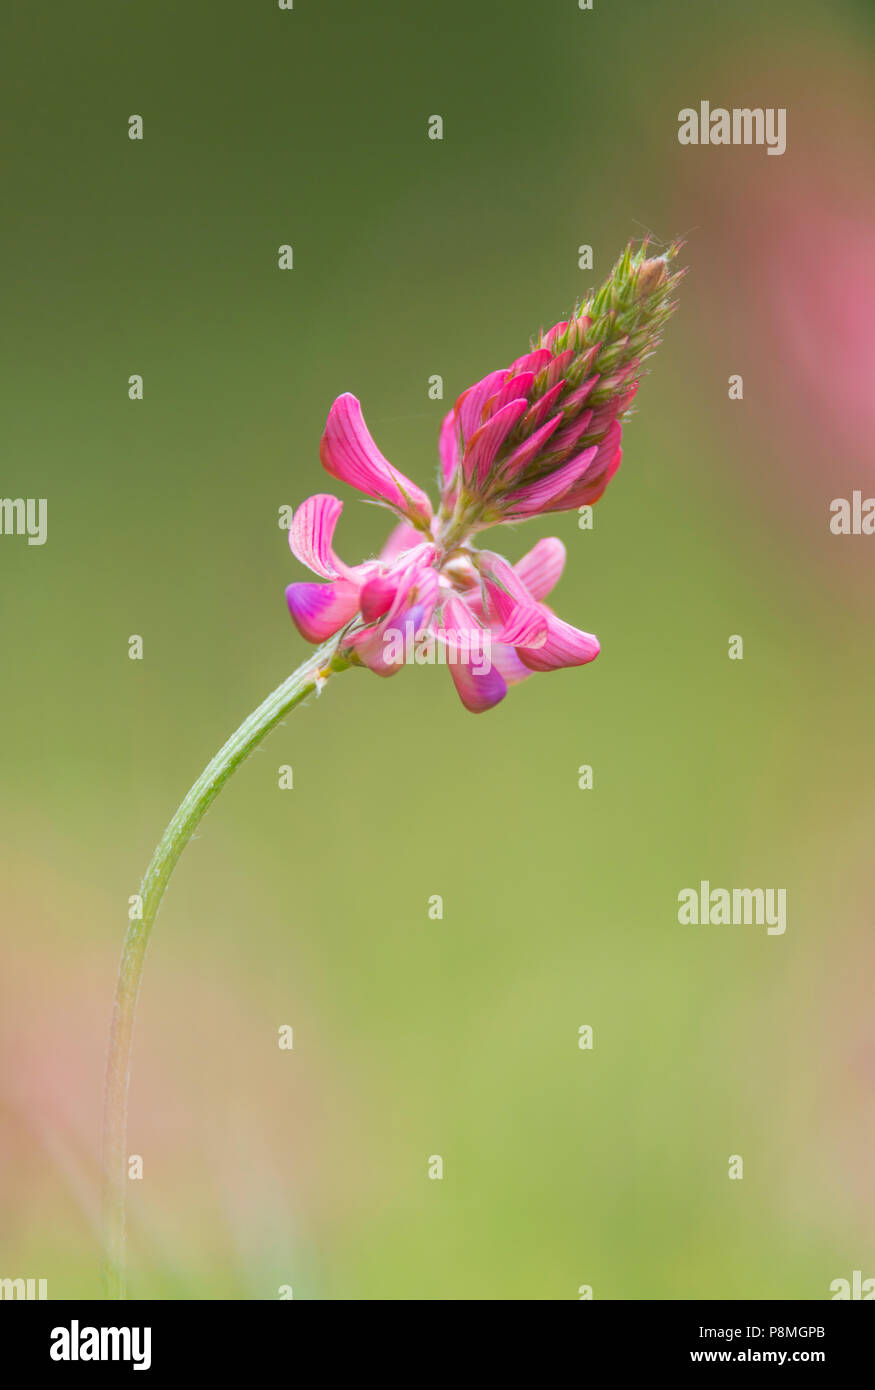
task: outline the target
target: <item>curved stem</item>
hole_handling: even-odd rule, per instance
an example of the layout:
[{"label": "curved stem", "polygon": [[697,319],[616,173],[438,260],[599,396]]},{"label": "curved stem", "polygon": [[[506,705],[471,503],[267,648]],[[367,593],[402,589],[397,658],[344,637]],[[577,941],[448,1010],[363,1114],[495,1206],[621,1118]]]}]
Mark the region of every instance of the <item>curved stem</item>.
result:
[{"label": "curved stem", "polygon": [[145,954],[151,930],[173,869],[198,823],[229,777],[274,726],[308,694],[321,688],[331,671],[345,669],[346,663],[335,658],[336,642],[332,640],[314,653],[247,718],[213,758],[182,801],[159,842],[140,887],[141,916],[129,923],[124,942],[115,994],[108,1049],[104,1101],[103,1160],[104,1168],[104,1255],[103,1274],[105,1297],[119,1299],[125,1298],[125,1196],[127,1176],[126,1138],[128,1089],[133,1028]]}]

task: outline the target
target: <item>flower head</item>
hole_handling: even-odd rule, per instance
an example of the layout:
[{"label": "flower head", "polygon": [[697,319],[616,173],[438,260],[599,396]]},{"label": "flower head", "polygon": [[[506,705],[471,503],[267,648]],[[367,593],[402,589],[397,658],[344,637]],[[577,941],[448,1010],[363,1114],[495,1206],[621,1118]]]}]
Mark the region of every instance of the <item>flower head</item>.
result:
[{"label": "flower head", "polygon": [[378,558],[350,568],[334,553],[333,535],[343,504],[329,493],[310,497],[295,513],[289,535],[292,552],[326,583],[292,583],[287,590],[288,608],[306,640],[319,643],[337,633],[336,660],[365,665],[386,676],[410,661],[447,663],[464,706],[479,713],[502,700],[509,686],[532,673],[585,664],[599,654],[598,639],[560,620],[543,601],[561,575],[566,551],[559,539],[543,539],[514,566],[497,553],[472,546],[473,535],[487,527],[595,503],[620,465],[622,425],[635,394],[642,365],[658,345],[661,328],[674,306],[670,296],[682,273],[670,269],[678,246],[657,257],[647,257],[646,246],[625,252],[604,285],[507,368],[490,373],[461,396],[443,422],[439,444],[442,474],[441,504],[436,515],[426,494],[382,455],[366,427],[358,399],[345,393],[332,404],[319,452],[325,470],[393,511],[400,520]]}]

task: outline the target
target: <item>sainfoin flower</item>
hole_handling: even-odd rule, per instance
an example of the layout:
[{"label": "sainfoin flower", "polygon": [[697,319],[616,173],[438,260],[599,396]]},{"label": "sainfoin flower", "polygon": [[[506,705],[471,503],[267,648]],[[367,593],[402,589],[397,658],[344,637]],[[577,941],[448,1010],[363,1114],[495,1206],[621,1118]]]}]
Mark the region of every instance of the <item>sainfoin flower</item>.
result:
[{"label": "sainfoin flower", "polygon": [[361,665],[388,676],[410,661],[446,663],[465,708],[478,713],[499,703],[511,685],[533,673],[586,664],[599,654],[598,638],[561,620],[544,601],[562,574],[566,550],[558,538],[542,539],[514,566],[492,550],[474,548],[473,539],[480,530],[550,512],[573,510],[598,501],[620,465],[622,428],[636,392],[643,364],[659,343],[662,326],[674,307],[671,294],[682,273],[671,268],[677,245],[658,257],[648,257],[646,244],[635,251],[629,246],[603,286],[579,305],[572,317],[541,333],[529,352],[468,388],[445,418],[440,432],[441,498],[436,513],[427,495],[383,456],[367,429],[357,398],[342,394],[331,407],[319,454],[325,471],[393,511],[399,521],[378,557],[350,567],[334,551],[334,534],[343,503],[327,492],[310,497],[295,512],[288,537],[293,554],[324,582],[295,582],[285,591],[292,619],[306,640],[320,644],[336,634],[335,662]]},{"label": "sainfoin flower", "polygon": [[598,639],[560,619],[545,602],[561,574],[566,554],[560,539],[543,538],[515,565],[491,549],[475,547],[474,538],[486,528],[592,504],[601,496],[619,466],[622,430],[644,363],[658,343],[680,272],[671,269],[678,246],[652,258],[645,247],[626,251],[603,286],[508,367],[490,373],[461,395],[440,428],[440,501],[436,513],[427,495],[383,456],[365,425],[359,402],[350,394],[340,396],[331,408],[319,452],[325,470],[392,512],[397,522],[379,556],[350,567],[335,552],[334,535],[343,503],[329,492],[312,496],[296,510],[289,531],[291,550],[317,577],[286,589],[290,612],[303,637],[319,646],[245,717],[203,769],[167,825],[140,883],[137,914],[128,918],[112,1011],[104,1093],[104,1285],[108,1297],[124,1298],[126,1283],[126,1202],[129,1147],[127,1121],[132,1038],[148,940],[176,863],[201,820],[232,774],[290,711],[323,687],[331,674],[359,664],[387,676],[409,661],[446,663],[465,707],[477,713],[502,701],[510,685],[535,672],[587,664],[599,653]]}]

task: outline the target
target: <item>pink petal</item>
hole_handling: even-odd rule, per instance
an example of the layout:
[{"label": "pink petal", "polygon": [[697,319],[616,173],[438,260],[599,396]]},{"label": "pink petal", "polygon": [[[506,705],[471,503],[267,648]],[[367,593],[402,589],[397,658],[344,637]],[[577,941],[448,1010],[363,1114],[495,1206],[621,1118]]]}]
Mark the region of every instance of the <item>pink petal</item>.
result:
[{"label": "pink petal", "polygon": [[422,608],[424,620],[429,620],[438,596],[439,578],[436,570],[431,566],[413,563],[401,573],[397,581],[398,585],[397,594],[385,618],[387,624],[398,622],[398,615],[416,603]]},{"label": "pink petal", "polygon": [[501,470],[502,475],[506,480],[510,481],[526,468],[542,449],[562,422],[562,416],[557,414],[521,443],[502,463]]},{"label": "pink petal", "polygon": [[563,402],[563,409],[576,408],[585,403],[588,397],[600,379],[598,373],[588,378],[565,398]]},{"label": "pink petal", "polygon": [[361,662],[376,674],[386,677],[396,674],[401,668],[404,660],[390,662],[386,660],[387,646],[385,638],[385,624],[379,624],[374,627],[364,628],[350,634],[344,644],[354,652]]},{"label": "pink petal", "polygon": [[543,507],[544,512],[568,510],[584,505],[590,505],[599,499],[619,467],[622,459],[622,451],[619,446],[623,427],[616,421],[598,448],[597,455],[579,481],[565,493]]},{"label": "pink petal", "polygon": [[533,598],[537,600],[543,599],[555,586],[561,576],[565,564],[566,548],[562,541],[554,537],[548,537],[542,539],[514,565],[515,572]]},{"label": "pink petal", "polygon": [[[508,687],[504,678],[492,660],[491,634],[479,628],[463,601],[451,596],[445,603],[442,610],[443,638],[449,645],[448,664],[451,676],[463,705],[471,712],[478,713],[493,707],[505,697]],[[467,651],[477,652],[474,658],[467,657]]]},{"label": "pink petal", "polygon": [[594,412],[590,409],[582,411],[577,417],[572,419],[561,431],[554,436],[550,452],[562,453],[566,454],[575,448],[580,439],[591,427]]},{"label": "pink petal", "polygon": [[[383,677],[392,676],[413,655],[416,637],[428,624],[423,606],[419,604],[405,610],[393,617],[388,616],[377,624],[353,631],[344,642],[372,672]],[[394,650],[398,645],[398,638],[402,648],[400,655],[394,655]]]},{"label": "pink petal", "polygon": [[507,683],[496,665],[492,663],[488,672],[481,671],[479,663],[476,668],[470,663],[455,661],[449,664],[449,670],[458,694],[466,709],[474,713],[480,713],[492,708],[506,696],[508,688]]},{"label": "pink petal", "polygon": [[439,451],[443,476],[445,484],[449,484],[455,474],[459,460],[458,431],[456,411],[453,409],[445,415],[440,431],[439,442]]},{"label": "pink petal", "polygon": [[572,490],[592,464],[599,451],[598,446],[592,445],[544,478],[508,495],[503,501],[504,516],[506,520],[523,519],[544,510],[551,509],[549,505]]},{"label": "pink petal", "polygon": [[[527,433],[538,428],[551,412],[566,386],[565,380],[558,382],[540,397],[530,408],[524,420],[524,428]],[[566,402],[562,402],[564,410]]]},{"label": "pink petal", "polygon": [[431,504],[425,493],[388,462],[376,446],[364,422],[359,401],[352,394],[344,393],[332,405],[320,447],[320,458],[327,472],[374,498],[385,502],[411,519],[430,524],[432,516]]},{"label": "pink petal", "polygon": [[572,506],[576,508],[583,505],[592,505],[602,496],[609,483],[619,468],[622,460],[622,450],[618,448],[616,452],[597,477],[590,478],[588,473],[579,488],[575,488]]},{"label": "pink petal", "polygon": [[569,321],[561,321],[553,326],[547,333],[542,335],[542,341],[544,346],[552,348],[554,342],[566,332],[569,326]]},{"label": "pink petal", "polygon": [[545,643],[535,650],[530,647],[517,647],[517,653],[523,663],[533,671],[545,671],[586,664],[599,655],[600,645],[595,636],[575,628],[544,609],[547,620],[547,634]]},{"label": "pink petal", "polygon": [[564,377],[565,370],[575,357],[575,349],[569,348],[554,357],[546,372],[546,389],[550,389],[555,384]]},{"label": "pink petal", "polygon": [[368,580],[361,589],[359,607],[365,622],[370,623],[375,621],[389,610],[396,595],[398,587],[397,579],[378,573]]},{"label": "pink petal", "polygon": [[358,586],[345,579],[339,579],[332,583],[324,585],[308,582],[291,583],[286,590],[286,598],[291,616],[302,636],[311,643],[320,643],[336,632],[354,617],[358,609]]},{"label": "pink petal", "polygon": [[317,494],[305,500],[295,511],[289,530],[289,545],[296,558],[313,572],[327,579],[346,572],[347,568],[336,557],[332,548],[333,536],[343,503],[333,495]]},{"label": "pink petal", "polygon": [[512,377],[493,395],[486,402],[483,411],[484,422],[490,418],[508,403],[515,400],[527,397],[534,381],[534,374],[530,372],[523,372]]},{"label": "pink petal", "polygon": [[594,433],[607,429],[611,423],[629,408],[637,393],[639,383],[634,383],[623,395],[614,397],[596,409],[591,422],[591,428]]},{"label": "pink petal", "polygon": [[380,576],[381,580],[391,582],[393,595],[388,605],[383,606],[386,590],[376,590],[366,598],[370,612],[365,615],[363,598],[363,615],[370,621],[381,617],[380,628],[382,632],[409,620],[404,615],[416,605],[423,623],[430,621],[438,595],[439,577],[432,563],[435,557],[435,547],[429,543],[424,543],[409,551],[389,574]]},{"label": "pink petal", "polygon": [[463,393],[456,404],[455,410],[463,441],[469,439],[480,426],[482,422],[482,410],[486,402],[496,391],[507,377],[508,373],[505,369],[490,373]]},{"label": "pink petal", "polygon": [[511,401],[476,431],[467,443],[463,464],[466,480],[471,482],[475,474],[477,486],[483,486],[501,447],[521,416],[527,410],[527,402],[524,398]]},{"label": "pink petal", "polygon": [[536,646],[545,639],[547,629],[546,612],[532,597],[516,570],[501,556],[489,551],[481,551],[480,555],[491,614],[496,615],[502,625],[498,635],[499,640],[511,645]]},{"label": "pink petal", "polygon": [[511,374],[526,371],[531,371],[537,375],[552,359],[552,354],[548,348],[540,348],[522,356],[512,363],[510,369]]},{"label": "pink petal", "polygon": [[544,644],[547,634],[547,623],[544,615],[535,604],[517,604],[508,614],[507,619],[497,635],[500,642],[513,646],[538,647]]}]

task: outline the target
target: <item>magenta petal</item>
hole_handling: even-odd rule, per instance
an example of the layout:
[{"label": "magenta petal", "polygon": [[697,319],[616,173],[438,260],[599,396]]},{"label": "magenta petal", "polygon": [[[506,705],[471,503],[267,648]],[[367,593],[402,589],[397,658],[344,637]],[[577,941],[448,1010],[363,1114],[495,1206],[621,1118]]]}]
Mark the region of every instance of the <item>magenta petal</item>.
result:
[{"label": "magenta petal", "polygon": [[358,609],[358,587],[346,579],[339,579],[332,583],[323,585],[310,582],[291,583],[286,590],[286,598],[291,616],[302,636],[311,643],[320,643],[336,632],[354,617]]},{"label": "magenta petal", "polygon": [[525,371],[531,371],[537,375],[552,359],[552,354],[548,348],[540,348],[522,356],[512,363],[510,369],[513,374]]},{"label": "magenta petal", "polygon": [[532,597],[518,573],[504,558],[492,552],[482,551],[481,558],[485,561],[484,577],[489,603],[490,614],[495,615],[502,625],[497,638],[503,642],[515,646],[521,644],[536,646],[545,640],[547,628],[546,611]]},{"label": "magenta petal", "polygon": [[446,414],[442,423],[439,438],[439,452],[443,477],[445,484],[450,483],[457,469],[459,458],[457,417],[455,409]]},{"label": "magenta petal", "polygon": [[547,477],[508,495],[505,501],[505,518],[509,520],[523,519],[538,513],[573,489],[592,464],[598,452],[598,446],[594,445],[576,456]]},{"label": "magenta petal", "polygon": [[496,665],[492,663],[487,672],[469,662],[465,663],[456,661],[449,664],[450,673],[460,698],[465,708],[471,712],[480,713],[492,708],[506,696],[508,688],[507,683]]},{"label": "magenta petal", "polygon": [[637,393],[638,384],[634,383],[626,392],[613,398],[594,411],[591,426],[593,434],[605,430],[629,408]]},{"label": "magenta petal", "polygon": [[527,402],[524,398],[511,401],[476,431],[467,444],[464,458],[463,469],[467,481],[471,481],[475,474],[477,486],[483,486],[498,452],[515,425],[527,408]]},{"label": "magenta petal", "polygon": [[386,677],[396,674],[401,668],[402,663],[395,661],[387,661],[386,654],[388,649],[385,637],[385,624],[380,624],[376,626],[358,630],[345,639],[346,646],[355,653],[359,660],[375,674]]},{"label": "magenta petal", "polygon": [[541,647],[547,638],[547,624],[546,617],[535,604],[517,604],[509,614],[497,636],[500,642],[510,646]]},{"label": "magenta petal", "polygon": [[479,566],[488,590],[490,585],[496,589],[499,599],[503,593],[510,602],[503,610],[499,609],[499,615],[504,621],[515,604],[534,601],[523,580],[512,565],[502,555],[483,549],[478,554]]},{"label": "magenta petal", "polygon": [[455,410],[463,441],[467,441],[482,424],[482,411],[486,402],[498,389],[508,376],[507,370],[503,369],[490,373],[463,393],[456,404]]},{"label": "magenta petal", "polygon": [[[566,387],[565,381],[561,380],[554,385],[531,406],[524,420],[524,429],[527,434],[539,428],[557,403],[559,398]],[[567,399],[563,404],[563,411],[568,403]]]},{"label": "magenta petal", "polygon": [[401,613],[415,603],[422,611],[423,620],[427,621],[430,617],[438,597],[439,579],[437,571],[429,565],[413,563],[404,570],[396,579],[397,593],[386,618],[387,624],[397,622]]},{"label": "magenta petal", "polygon": [[585,505],[592,505],[600,498],[620,466],[622,458],[622,451],[619,447],[597,476],[590,477],[589,471],[584,477],[581,483],[574,489],[572,506],[576,508]]},{"label": "magenta petal", "polygon": [[591,505],[601,497],[611,479],[619,468],[623,453],[619,446],[623,427],[616,421],[598,448],[597,455],[577,483],[566,492],[545,506],[543,510],[548,512],[573,509],[585,505]]},{"label": "magenta petal", "polygon": [[501,468],[502,476],[510,481],[532,461],[542,449],[562,422],[562,416],[557,414],[524,440],[504,461]]},{"label": "magenta petal", "polygon": [[618,448],[613,457],[603,470],[596,476],[591,476],[591,469],[571,491],[543,509],[547,512],[573,510],[586,505],[592,505],[600,499],[621,464],[622,450]]},{"label": "magenta petal", "polygon": [[443,605],[442,614],[443,630],[436,633],[447,643],[449,670],[463,705],[471,712],[478,713],[493,707],[503,699],[507,692],[507,683],[492,659],[492,646],[491,633],[478,628],[463,600],[451,596]]},{"label": "magenta petal", "polygon": [[565,371],[575,356],[575,350],[570,348],[555,356],[549,366],[546,373],[546,388],[550,390],[564,375]]},{"label": "magenta petal", "polygon": [[528,591],[535,600],[543,599],[555,586],[563,572],[566,556],[566,548],[562,541],[554,537],[548,537],[541,540],[514,565],[516,573]]},{"label": "magenta petal", "polygon": [[563,410],[580,407],[585,402],[600,379],[599,374],[595,374],[586,380],[566,397],[563,402]]},{"label": "magenta petal", "polygon": [[569,326],[569,321],[561,321],[553,326],[548,332],[542,335],[542,341],[546,347],[552,347],[555,341],[565,333]]},{"label": "magenta petal", "polygon": [[545,609],[547,624],[546,642],[536,649],[518,646],[517,653],[523,663],[533,671],[546,671],[585,664],[591,661],[599,654],[600,644],[595,636],[577,629]]},{"label": "magenta petal", "polygon": [[568,455],[575,447],[584,435],[592,428],[592,432],[596,434],[596,430],[592,427],[593,411],[589,409],[583,411],[554,436],[551,445],[551,452],[555,451],[557,455],[562,454]]},{"label": "magenta petal", "polygon": [[362,616],[367,623],[373,622],[388,611],[397,593],[398,581],[387,575],[377,574],[367,581],[361,589],[359,606]]},{"label": "magenta petal", "polygon": [[488,420],[508,403],[528,396],[534,381],[534,374],[530,371],[517,374],[510,379],[493,395],[486,401],[483,412],[484,420]]},{"label": "magenta petal", "polygon": [[335,399],[330,411],[320,446],[320,457],[326,472],[357,488],[371,497],[383,501],[412,519],[429,524],[432,516],[431,504],[425,493],[388,462],[376,446],[365,424],[359,401],[348,392]]},{"label": "magenta petal", "polygon": [[317,494],[305,500],[294,513],[288,535],[290,548],[297,559],[315,573],[326,579],[333,578],[346,569],[334,554],[332,547],[333,535],[343,504],[338,498],[327,494]]}]

